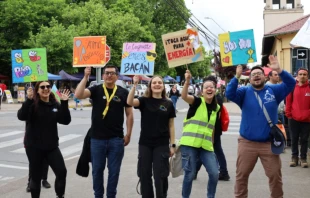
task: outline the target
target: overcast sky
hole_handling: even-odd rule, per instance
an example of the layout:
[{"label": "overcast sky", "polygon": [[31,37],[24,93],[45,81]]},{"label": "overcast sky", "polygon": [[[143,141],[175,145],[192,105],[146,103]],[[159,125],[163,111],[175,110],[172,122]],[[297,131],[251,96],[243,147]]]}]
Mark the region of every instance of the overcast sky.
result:
[{"label": "overcast sky", "polygon": [[[257,60],[260,64],[262,45],[262,39],[264,34],[263,19],[263,13],[265,4],[263,0],[185,0],[187,8],[190,9],[193,14],[212,32],[216,35],[223,32],[221,28],[217,26],[216,22],[226,31],[237,31],[249,29],[254,29],[254,35],[257,54]],[[310,0],[301,0],[301,4],[304,5],[304,15],[310,14]],[[203,39],[204,46],[208,46],[207,42]],[[209,17],[214,20],[206,19],[204,18]]]}]

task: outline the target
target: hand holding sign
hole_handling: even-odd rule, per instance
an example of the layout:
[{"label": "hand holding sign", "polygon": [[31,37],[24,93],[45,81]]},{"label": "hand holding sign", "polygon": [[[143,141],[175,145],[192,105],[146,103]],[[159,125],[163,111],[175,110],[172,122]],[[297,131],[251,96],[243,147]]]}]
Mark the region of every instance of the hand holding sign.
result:
[{"label": "hand holding sign", "polygon": [[185,77],[186,83],[190,83],[190,80],[192,76],[191,75],[190,71],[188,70],[186,70]]},{"label": "hand holding sign", "polygon": [[139,81],[139,79],[140,79],[138,75],[136,75],[133,77],[133,81],[134,85],[137,85]]},{"label": "hand holding sign", "polygon": [[86,67],[84,70],[84,77],[88,79],[89,79],[89,77],[91,73],[91,67]]},{"label": "hand holding sign", "polygon": [[29,87],[27,90],[27,98],[31,100],[32,98],[33,100],[33,91],[32,87]]},{"label": "hand holding sign", "polygon": [[236,77],[239,78],[241,77],[242,71],[243,70],[242,65],[238,65],[236,69]]}]

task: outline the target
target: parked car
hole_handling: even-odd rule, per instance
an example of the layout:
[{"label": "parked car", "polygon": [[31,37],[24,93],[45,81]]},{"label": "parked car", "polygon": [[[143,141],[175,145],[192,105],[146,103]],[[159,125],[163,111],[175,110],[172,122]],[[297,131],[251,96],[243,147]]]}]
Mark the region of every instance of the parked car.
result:
[{"label": "parked car", "polygon": [[[126,83],[122,80],[117,80],[115,83],[115,84],[120,86],[124,88],[125,89],[127,89]],[[102,81],[99,83],[96,82],[98,81],[91,81],[89,87],[89,88],[96,85],[103,84],[104,80],[100,80]],[[92,99],[89,99],[89,101],[92,105]]]}]

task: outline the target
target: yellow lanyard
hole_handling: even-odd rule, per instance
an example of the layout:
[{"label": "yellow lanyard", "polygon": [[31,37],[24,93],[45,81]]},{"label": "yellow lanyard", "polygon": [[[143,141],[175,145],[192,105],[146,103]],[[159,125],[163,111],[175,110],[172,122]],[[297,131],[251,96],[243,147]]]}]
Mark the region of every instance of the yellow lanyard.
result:
[{"label": "yellow lanyard", "polygon": [[117,88],[117,85],[115,85],[112,93],[110,97],[109,94],[105,85],[104,83],[103,86],[103,87],[107,102],[106,101],[106,106],[102,114],[103,115],[103,119],[104,119],[109,109],[109,106],[110,102],[114,96],[116,92]]}]

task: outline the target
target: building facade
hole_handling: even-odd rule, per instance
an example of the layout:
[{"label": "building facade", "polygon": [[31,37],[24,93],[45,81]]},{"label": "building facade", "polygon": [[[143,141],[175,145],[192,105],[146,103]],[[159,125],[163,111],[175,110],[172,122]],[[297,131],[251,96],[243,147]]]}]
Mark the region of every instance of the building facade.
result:
[{"label": "building facade", "polygon": [[262,65],[267,65],[268,61],[268,56],[272,54],[277,56],[280,62],[282,68],[288,71],[294,75],[300,67],[309,68],[310,60],[310,51],[306,48],[302,48],[298,47],[293,49],[290,45],[291,41],[310,16],[310,15],[303,16],[303,7],[300,0],[265,0],[266,4],[264,14],[264,34],[262,46]]}]

